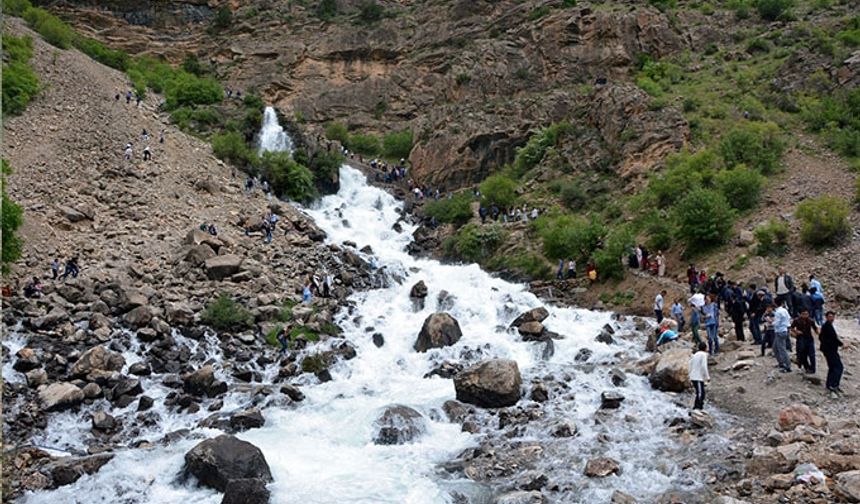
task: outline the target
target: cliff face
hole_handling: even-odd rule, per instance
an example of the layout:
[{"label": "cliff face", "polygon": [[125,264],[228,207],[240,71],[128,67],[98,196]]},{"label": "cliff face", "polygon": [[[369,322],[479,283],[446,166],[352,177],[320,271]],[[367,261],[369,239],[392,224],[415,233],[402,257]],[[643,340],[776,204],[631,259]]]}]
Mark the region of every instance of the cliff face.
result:
[{"label": "cliff face", "polygon": [[[376,133],[409,128],[417,141],[411,157],[416,178],[453,188],[475,183],[513,159],[515,148],[525,143],[531,129],[564,119],[577,124],[599,145],[609,144],[614,153],[608,160],[602,150],[586,148],[582,156],[587,164],[608,164],[624,176],[647,171],[687,141],[687,128],[681,116],[671,108],[647,111],[648,97],[636,88],[621,84],[630,78],[639,55],[646,54],[655,59],[706,44],[720,35],[693,14],[674,19],[647,5],[602,6],[565,8],[551,3],[463,1],[453,3],[401,1],[385,3],[383,19],[368,23],[350,2],[339,2],[339,14],[326,23],[316,15],[316,5],[301,6],[294,2],[263,1],[246,4],[189,1],[125,3],[67,2],[60,12],[85,32],[132,52],[158,54],[177,61],[190,52],[214,63],[222,79],[241,89],[254,88],[289,115],[300,116],[311,131],[332,120],[345,122],[351,129]],[[635,124],[638,140],[629,145],[612,146],[628,124]],[[216,12],[224,6],[232,10],[229,27],[214,29]]]}]

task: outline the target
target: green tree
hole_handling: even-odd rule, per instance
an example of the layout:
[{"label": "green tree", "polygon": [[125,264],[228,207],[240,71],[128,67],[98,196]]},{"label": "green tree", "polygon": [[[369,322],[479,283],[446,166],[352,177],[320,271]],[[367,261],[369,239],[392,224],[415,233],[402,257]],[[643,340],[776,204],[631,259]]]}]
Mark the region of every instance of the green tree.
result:
[{"label": "green tree", "polygon": [[216,157],[242,167],[252,166],[255,163],[256,153],[249,148],[245,141],[244,137],[238,132],[230,131],[213,135],[211,141],[213,152]]},{"label": "green tree", "polygon": [[706,189],[698,189],[691,192],[677,203],[675,207],[675,218],[678,225],[678,236],[685,245],[688,252],[694,253],[703,251],[725,243],[733,226],[734,218],[734,212],[723,194],[714,190]]},{"label": "green tree", "polygon": [[379,139],[373,135],[365,134],[350,135],[347,145],[348,149],[357,153],[369,156],[374,156],[378,154],[380,150]]},{"label": "green tree", "polygon": [[517,198],[516,191],[517,185],[515,181],[502,174],[495,174],[485,179],[480,185],[480,191],[482,195],[482,201],[485,206],[497,205],[501,208],[508,208],[516,202]]},{"label": "green tree", "polygon": [[40,8],[31,7],[24,11],[23,16],[29,26],[39,33],[47,42],[62,49],[70,48],[75,38],[75,34],[73,30],[59,18]]},{"label": "green tree", "polygon": [[582,217],[577,217],[565,215],[554,218],[545,218],[538,221],[539,234],[543,241],[543,250],[545,257],[555,260],[574,258],[580,261],[586,260],[592,255],[606,231],[605,227],[593,220],[589,221]]},{"label": "green tree", "polygon": [[298,163],[286,152],[264,152],[261,157],[260,162],[262,174],[270,183],[276,194],[280,196],[286,196],[296,201],[303,202],[311,200],[316,194],[316,189],[314,183],[314,176],[308,168]]},{"label": "green tree", "polygon": [[628,225],[623,225],[615,228],[605,237],[603,246],[593,254],[593,260],[597,269],[599,279],[603,281],[611,279],[618,280],[623,279],[625,269],[621,259],[626,255],[627,251],[635,242],[634,234]]},{"label": "green tree", "polygon": [[467,223],[474,216],[471,206],[472,198],[466,193],[458,193],[450,199],[430,200],[424,204],[421,211],[426,215],[431,217],[435,217],[438,222],[443,223],[449,223],[458,227]]},{"label": "green tree", "polygon": [[6,176],[11,173],[11,169],[6,160],[2,160],[2,176],[0,176],[0,182],[2,182],[2,208],[0,208],[2,223],[0,239],[2,243],[2,263],[0,266],[4,274],[9,272],[11,265],[19,259],[21,255],[23,244],[21,239],[16,233],[23,223],[23,209],[9,197],[6,190]]},{"label": "green tree", "polygon": [[324,130],[327,139],[340,142],[344,146],[348,143],[349,137],[348,129],[344,124],[336,122],[330,122],[326,124]]},{"label": "green tree", "polygon": [[390,133],[384,136],[382,150],[385,157],[392,159],[408,158],[413,146],[413,137],[412,132],[408,130]]},{"label": "green tree", "polygon": [[842,198],[824,195],[819,197],[807,199],[799,204],[796,211],[796,216],[801,222],[801,239],[806,243],[815,247],[834,245],[845,239],[851,229],[847,218],[850,212],[850,207]]},{"label": "green tree", "polygon": [[756,171],[748,169],[745,165],[741,164],[730,170],[725,170],[716,174],[714,180],[715,186],[721,192],[732,207],[738,210],[743,211],[754,208],[757,204],[765,181],[765,177]]},{"label": "green tree", "polygon": [[781,158],[785,148],[785,142],[776,124],[772,123],[747,122],[729,131],[720,141],[720,153],[727,164],[730,168],[743,163],[750,168],[760,171],[763,175],[769,175],[778,171]]}]

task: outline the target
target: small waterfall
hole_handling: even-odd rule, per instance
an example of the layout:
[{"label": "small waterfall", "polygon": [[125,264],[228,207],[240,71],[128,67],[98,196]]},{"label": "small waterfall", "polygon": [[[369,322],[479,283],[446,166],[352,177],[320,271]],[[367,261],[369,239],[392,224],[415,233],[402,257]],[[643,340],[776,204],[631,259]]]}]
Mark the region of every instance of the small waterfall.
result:
[{"label": "small waterfall", "polygon": [[273,107],[267,106],[264,112],[264,116],[262,126],[259,135],[259,153],[261,154],[266,151],[275,152],[288,152],[292,155],[294,149],[292,140],[279,123],[277,115]]}]

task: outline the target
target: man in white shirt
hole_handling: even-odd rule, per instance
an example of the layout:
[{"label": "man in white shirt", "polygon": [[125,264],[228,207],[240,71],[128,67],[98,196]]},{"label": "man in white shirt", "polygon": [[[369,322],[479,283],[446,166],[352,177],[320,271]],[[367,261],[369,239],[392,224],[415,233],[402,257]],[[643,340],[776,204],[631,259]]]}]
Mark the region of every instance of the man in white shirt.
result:
[{"label": "man in white shirt", "polygon": [[776,301],[777,307],[774,313],[774,320],[773,324],[775,336],[773,347],[774,354],[780,368],[783,373],[788,373],[791,369],[791,362],[788,354],[789,334],[789,328],[791,324],[791,318],[788,311],[785,307],[785,301],[778,298]]},{"label": "man in white shirt", "polygon": [[658,325],[662,322],[663,318],[664,300],[664,296],[668,294],[666,290],[662,290],[655,298],[654,303],[654,310]]},{"label": "man in white shirt", "polygon": [[708,357],[707,344],[703,342],[699,342],[698,347],[698,351],[692,355],[689,365],[689,378],[693,385],[696,395],[693,409],[703,409],[705,397],[705,383],[710,381],[708,366]]}]

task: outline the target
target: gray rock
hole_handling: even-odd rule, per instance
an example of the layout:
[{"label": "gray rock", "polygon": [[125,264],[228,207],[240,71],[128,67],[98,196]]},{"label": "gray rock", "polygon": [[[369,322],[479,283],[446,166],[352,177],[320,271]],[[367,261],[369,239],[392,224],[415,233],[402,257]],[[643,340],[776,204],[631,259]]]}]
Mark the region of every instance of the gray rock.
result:
[{"label": "gray rock", "polygon": [[106,432],[113,431],[116,427],[117,423],[115,418],[102,410],[100,410],[93,413],[91,418],[92,428],[99,431]]},{"label": "gray rock", "polygon": [[103,466],[112,460],[113,454],[99,454],[85,457],[64,457],[51,462],[43,468],[43,472],[49,474],[52,480],[52,488],[56,488],[60,486],[64,486],[75,482],[83,476],[95,474]]},{"label": "gray rock", "polygon": [[231,276],[240,272],[243,259],[241,257],[231,254],[212,257],[206,260],[204,264],[207,277],[212,280],[221,280]]},{"label": "gray rock", "polygon": [[81,403],[84,399],[84,395],[82,390],[74,384],[66,382],[57,382],[41,387],[38,393],[41,406],[44,411],[59,411],[71,408]]},{"label": "gray rock", "polygon": [[242,479],[235,479],[228,481],[221,504],[268,504],[270,497],[270,493],[266,486],[266,482],[258,478],[246,478]]},{"label": "gray rock", "polygon": [[434,348],[439,348],[455,344],[463,336],[458,321],[448,314],[439,312],[431,315],[426,318],[414,346],[415,351],[425,352],[429,349]]},{"label": "gray rock", "polygon": [[393,405],[387,407],[377,419],[374,424],[376,431],[373,442],[379,445],[397,445],[407,443],[412,441],[426,431],[423,417],[419,412],[412,408],[402,405]]},{"label": "gray rock", "polygon": [[542,322],[550,315],[547,309],[543,307],[537,307],[526,312],[520,315],[509,326],[518,328],[521,325],[528,322]]},{"label": "gray rock", "polygon": [[244,431],[255,428],[261,428],[265,423],[265,419],[258,408],[250,408],[233,414],[229,420],[229,424],[232,430],[237,432]]},{"label": "gray rock", "polygon": [[105,372],[114,371],[120,371],[126,363],[121,354],[109,350],[103,346],[99,345],[88,350],[76,361],[70,373],[72,377],[80,378],[85,377],[97,371]]},{"label": "gray rock", "polygon": [[224,492],[231,480],[242,479],[259,479],[266,482],[273,481],[270,469],[260,449],[250,443],[238,439],[230,435],[221,435],[215,438],[203,441],[190,450],[185,456],[185,472],[196,477],[200,483],[211,488]]},{"label": "gray rock", "polygon": [[477,364],[460,372],[454,379],[456,397],[459,401],[483,407],[492,408],[511,406],[517,403],[521,396],[521,389],[522,379],[516,362],[512,360],[500,359],[492,359]]}]

